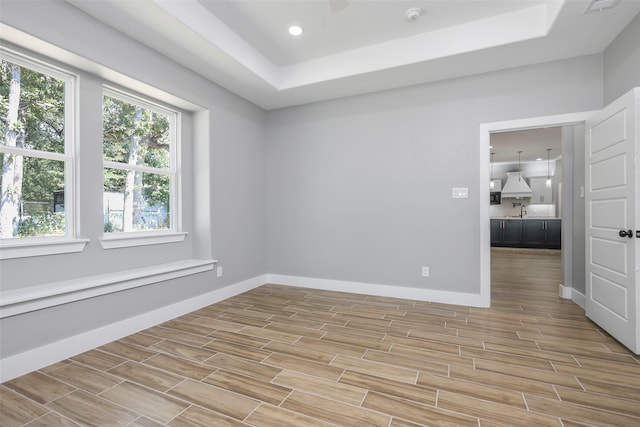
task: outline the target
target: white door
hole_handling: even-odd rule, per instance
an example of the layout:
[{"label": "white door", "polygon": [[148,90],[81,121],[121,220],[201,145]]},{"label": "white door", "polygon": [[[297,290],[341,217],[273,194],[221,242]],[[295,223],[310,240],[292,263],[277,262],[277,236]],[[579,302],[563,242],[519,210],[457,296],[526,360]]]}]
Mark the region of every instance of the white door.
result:
[{"label": "white door", "polygon": [[636,354],[640,353],[640,247],[638,232],[640,223],[640,88],[636,88],[599,112],[586,123],[586,157],[587,165],[585,173],[586,197],[586,315]]}]

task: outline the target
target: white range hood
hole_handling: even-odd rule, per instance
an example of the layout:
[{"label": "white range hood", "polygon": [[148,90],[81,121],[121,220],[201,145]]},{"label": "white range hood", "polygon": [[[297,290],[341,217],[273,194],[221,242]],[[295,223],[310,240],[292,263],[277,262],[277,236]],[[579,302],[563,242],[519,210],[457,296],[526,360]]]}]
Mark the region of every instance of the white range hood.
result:
[{"label": "white range hood", "polygon": [[507,172],[507,180],[505,184],[502,189],[501,196],[503,198],[521,198],[532,197],[532,190],[526,182],[524,178],[522,177],[521,172]]}]

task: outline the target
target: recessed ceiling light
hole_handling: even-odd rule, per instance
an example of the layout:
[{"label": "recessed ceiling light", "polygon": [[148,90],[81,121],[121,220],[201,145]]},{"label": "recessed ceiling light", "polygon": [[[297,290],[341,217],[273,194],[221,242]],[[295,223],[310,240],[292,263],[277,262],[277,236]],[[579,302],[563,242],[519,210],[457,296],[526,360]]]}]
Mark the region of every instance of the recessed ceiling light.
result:
[{"label": "recessed ceiling light", "polygon": [[541,158],[537,158],[536,161],[540,161],[543,159]]},{"label": "recessed ceiling light", "polygon": [[290,26],[288,30],[290,34],[294,36],[298,36],[302,34],[303,33],[303,29],[299,26],[295,25],[291,26]]}]

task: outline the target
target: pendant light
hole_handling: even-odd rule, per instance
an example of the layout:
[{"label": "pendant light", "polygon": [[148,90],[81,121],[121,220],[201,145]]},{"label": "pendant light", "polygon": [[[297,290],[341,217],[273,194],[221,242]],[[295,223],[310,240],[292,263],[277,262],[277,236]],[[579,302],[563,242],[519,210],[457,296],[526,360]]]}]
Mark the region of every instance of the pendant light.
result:
[{"label": "pendant light", "polygon": [[551,148],[547,148],[547,155],[548,159],[547,164],[547,175],[546,186],[547,188],[551,188],[550,166],[550,154]]},{"label": "pendant light", "polygon": [[521,154],[523,151],[521,150],[519,151],[518,152],[518,181],[521,181]]},{"label": "pendant light", "polygon": [[491,155],[491,169],[490,188],[492,190],[494,190],[495,186],[494,179],[493,180],[494,172],[494,152],[492,152]]}]

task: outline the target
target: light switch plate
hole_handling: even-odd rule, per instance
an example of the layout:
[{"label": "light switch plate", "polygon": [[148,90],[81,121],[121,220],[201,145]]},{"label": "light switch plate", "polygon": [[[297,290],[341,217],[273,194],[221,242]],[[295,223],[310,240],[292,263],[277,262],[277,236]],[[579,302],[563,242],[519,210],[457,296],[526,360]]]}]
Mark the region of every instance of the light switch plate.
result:
[{"label": "light switch plate", "polygon": [[452,198],[457,199],[464,199],[468,198],[468,188],[452,188]]},{"label": "light switch plate", "polygon": [[427,266],[422,266],[422,277],[429,277],[430,273],[429,271],[429,267]]}]

